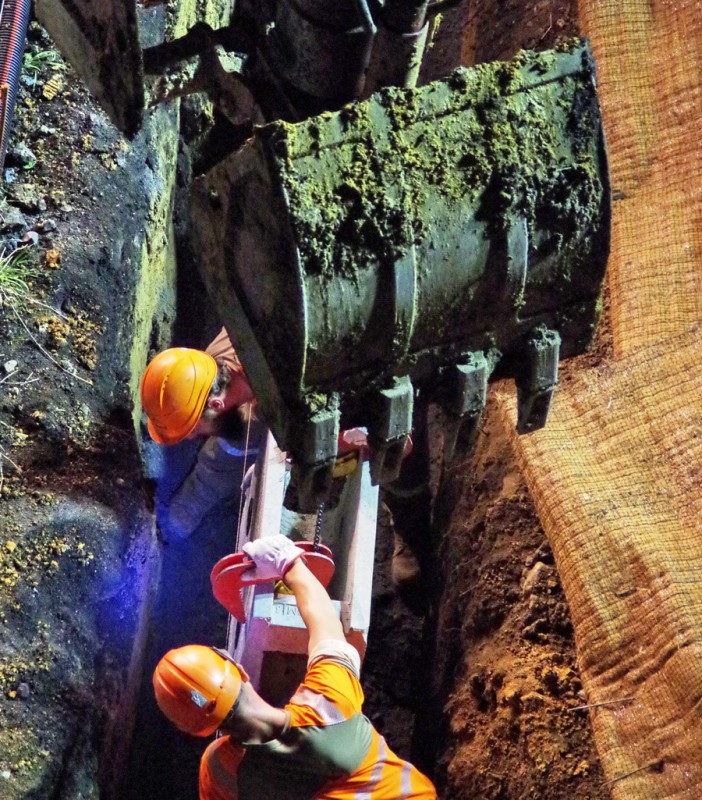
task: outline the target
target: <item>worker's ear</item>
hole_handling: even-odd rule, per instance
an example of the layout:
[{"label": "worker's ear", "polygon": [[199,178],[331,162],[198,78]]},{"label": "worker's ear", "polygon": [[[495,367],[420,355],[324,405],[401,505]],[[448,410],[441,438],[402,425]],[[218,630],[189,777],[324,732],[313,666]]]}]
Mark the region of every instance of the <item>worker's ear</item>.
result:
[{"label": "worker's ear", "polygon": [[215,411],[219,412],[223,411],[225,407],[223,399],[220,397],[209,397],[207,403],[207,408]]}]

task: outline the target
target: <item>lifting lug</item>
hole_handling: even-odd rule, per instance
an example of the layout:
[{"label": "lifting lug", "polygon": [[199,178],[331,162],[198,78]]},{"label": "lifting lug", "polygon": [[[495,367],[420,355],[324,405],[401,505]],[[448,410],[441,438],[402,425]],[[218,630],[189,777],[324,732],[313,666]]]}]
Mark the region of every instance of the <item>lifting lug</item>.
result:
[{"label": "lifting lug", "polygon": [[[273,582],[268,579],[253,578],[254,562],[245,553],[234,553],[224,557],[215,564],[210,576],[214,597],[226,610],[240,622],[246,622],[246,614],[244,606],[243,591],[244,587]],[[326,588],[334,573],[334,563],[330,549],[324,545],[302,541],[295,545],[305,551],[304,560],[310,570]]]}]

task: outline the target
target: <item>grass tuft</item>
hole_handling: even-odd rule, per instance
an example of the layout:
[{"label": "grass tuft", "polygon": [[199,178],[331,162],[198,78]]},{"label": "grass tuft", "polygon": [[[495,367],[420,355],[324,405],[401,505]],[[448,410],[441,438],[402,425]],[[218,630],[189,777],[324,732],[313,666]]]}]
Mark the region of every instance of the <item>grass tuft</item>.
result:
[{"label": "grass tuft", "polygon": [[15,249],[8,253],[4,251],[0,252],[0,304],[6,304],[11,298],[28,297],[30,291],[27,280],[31,275],[31,265],[33,260],[28,247],[24,246]]},{"label": "grass tuft", "polygon": [[63,65],[59,53],[55,50],[43,50],[34,53],[30,52],[25,52],[23,60],[23,69],[26,73],[30,73],[35,76],[41,72],[45,67],[59,68]]}]

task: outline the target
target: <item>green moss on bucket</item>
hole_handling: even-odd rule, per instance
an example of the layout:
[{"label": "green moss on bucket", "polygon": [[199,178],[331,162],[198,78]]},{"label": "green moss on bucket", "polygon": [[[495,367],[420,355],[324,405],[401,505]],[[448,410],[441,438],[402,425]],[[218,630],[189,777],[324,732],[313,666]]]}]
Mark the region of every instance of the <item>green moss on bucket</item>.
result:
[{"label": "green moss on bucket", "polygon": [[576,248],[578,235],[597,219],[603,190],[597,148],[599,120],[590,65],[581,42],[574,42],[563,52],[521,53],[512,61],[459,70],[444,81],[416,89],[385,88],[367,101],[294,125],[277,121],[262,132],[286,198],[303,269],[308,275],[357,277],[361,271],[399,260],[412,244],[421,244],[434,222],[433,209],[451,207],[454,215],[446,224],[461,225],[466,216],[485,212],[489,229],[505,228],[515,213],[525,216],[532,234],[547,214],[562,233],[562,248]]}]

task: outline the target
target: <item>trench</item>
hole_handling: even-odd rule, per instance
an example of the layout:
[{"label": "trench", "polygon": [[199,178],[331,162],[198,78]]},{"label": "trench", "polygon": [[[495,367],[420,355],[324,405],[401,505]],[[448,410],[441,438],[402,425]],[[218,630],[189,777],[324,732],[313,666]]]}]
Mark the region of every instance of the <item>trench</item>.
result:
[{"label": "trench", "polygon": [[[228,614],[211,596],[209,572],[217,560],[235,549],[239,496],[237,492],[228,502],[210,513],[188,540],[164,543],[159,589],[152,616],[151,631],[146,647],[144,675],[139,697],[135,731],[121,793],[121,800],[164,799],[177,800],[196,797],[199,759],[208,741],[186,736],[173,728],[156,707],[150,680],[154,668],[160,657],[170,648],[192,643],[225,646]],[[417,761],[415,743],[424,739],[417,724],[419,688],[430,661],[425,657],[425,602],[417,588],[402,599],[394,589],[390,573],[393,548],[393,521],[384,505],[379,516],[375,558],[372,618],[362,678],[366,699],[365,712],[401,756]],[[186,446],[169,458],[165,483],[179,479],[191,462],[194,448]],[[240,469],[231,476],[237,486],[243,477],[244,462],[241,458]]]},{"label": "trench", "polygon": [[[572,634],[549,548],[538,522],[529,515],[525,491],[504,500],[502,485],[512,486],[515,467],[503,453],[486,457],[492,494],[489,504],[482,502],[486,479],[468,453],[440,489],[433,474],[433,524],[430,491],[400,500],[387,496],[379,509],[373,588],[372,616],[362,676],[366,713],[398,755],[409,760],[435,780],[443,800],[474,796],[519,798],[528,786],[550,800],[579,797],[599,798],[601,778],[585,718],[576,721],[570,746],[561,745],[584,772],[574,777],[568,763],[554,769],[546,782],[528,754],[530,747],[552,746],[543,729],[559,727],[556,719],[566,704],[575,705],[579,684],[575,676],[568,687],[548,692],[540,676],[533,681],[538,695],[548,697],[549,708],[508,721],[494,699],[511,675],[536,674],[546,659],[577,673]],[[168,649],[191,643],[224,645],[228,616],[211,595],[209,573],[215,562],[235,547],[239,494],[209,515],[189,540],[164,543],[159,585],[146,649],[134,736],[118,800],[178,800],[197,796],[198,762],[207,742],[182,735],[168,723],[155,706],[150,678],[157,661]],[[179,287],[173,344],[204,348],[218,329],[198,275],[197,256],[189,250],[187,229],[178,233]],[[396,591],[391,575],[395,526],[399,527],[424,566],[422,585],[404,592]],[[169,449],[160,471],[158,493],[167,496],[186,474],[195,454],[188,445]],[[544,611],[534,612],[534,595],[522,592],[525,574],[535,570],[549,575],[541,588]],[[515,503],[507,531],[495,530],[491,519],[502,520],[503,504]],[[424,453],[429,467],[429,451],[440,444],[440,432],[432,425]],[[484,433],[484,447],[499,447],[500,431]],[[406,478],[412,483],[431,482],[420,470]],[[514,550],[520,560],[495,555],[495,543],[500,551]],[[523,537],[522,515],[528,520],[529,537]],[[490,775],[520,776],[506,789],[509,779]],[[243,465],[232,481],[239,484],[243,475]],[[534,633],[523,633],[532,625],[542,626]],[[464,519],[472,518],[472,527],[466,532]]]},{"label": "trench", "polygon": [[[435,547],[430,528],[429,449],[426,424],[414,433],[416,448],[400,483],[408,487],[420,486],[420,491],[396,498],[381,492],[378,511],[374,560],[371,619],[362,673],[366,714],[397,753],[431,775],[436,761],[436,715],[428,713],[427,690],[433,657],[430,621],[439,589],[432,567]],[[137,703],[134,731],[125,770],[116,792],[116,800],[187,800],[197,796],[199,758],[210,740],[183,735],[161,714],[155,702],[150,678],[158,661],[167,650],[187,644],[226,645],[228,614],[212,595],[210,573],[218,558],[235,551],[240,503],[239,487],[246,469],[256,458],[240,459],[231,475],[233,491],[228,499],[210,512],[187,540],[162,540],[160,570],[143,657],[143,673]],[[177,272],[176,311],[172,339],[173,345],[205,348],[221,328],[205,290],[186,224],[176,230]],[[188,441],[166,448],[147,441],[142,451],[145,472],[153,483],[153,506],[165,504],[194,466],[199,443]],[[396,531],[422,565],[422,579],[398,591],[391,576]],[[186,219],[186,196],[177,193],[175,218]]]},{"label": "trench", "polygon": [[[159,586],[152,613],[151,630],[146,645],[144,674],[138,702],[135,731],[121,795],[124,800],[148,797],[156,799],[196,797],[198,759],[204,747],[202,741],[179,733],[162,715],[154,702],[150,676],[160,657],[171,648],[192,643],[222,646],[226,636],[226,612],[215,600],[210,590],[209,573],[213,564],[232,549],[236,508],[226,504],[209,515],[189,540],[164,542]],[[183,475],[194,454],[192,448],[181,448],[182,452],[172,455],[171,476]]]},{"label": "trench", "polygon": [[[484,732],[472,763],[477,777],[493,764],[493,750],[502,740],[501,721],[493,706],[500,669],[487,666],[480,647],[489,637],[505,635],[500,623],[510,602],[520,597],[521,571],[511,565],[511,585],[494,609],[490,586],[479,586],[479,560],[443,593],[442,570],[454,571],[451,559],[439,569],[433,558],[440,550],[451,550],[452,536],[474,555],[481,548],[489,555],[491,539],[482,534],[480,514],[489,518],[492,507],[476,510],[473,529],[467,537],[461,529],[447,536],[458,498],[445,495],[434,511],[443,524],[431,532],[424,524],[417,526],[415,542],[430,565],[429,586],[417,593],[401,596],[395,591],[389,574],[393,547],[393,532],[386,513],[381,514],[378,531],[372,619],[363,677],[367,712],[396,752],[441,781],[440,796],[456,800],[470,790],[472,777],[443,778],[460,746],[469,748],[477,730]],[[235,496],[229,504],[216,510],[187,542],[172,541],[162,545],[159,584],[144,654],[144,667],[129,758],[118,793],[104,785],[105,797],[172,799],[197,797],[197,766],[205,742],[180,735],[157,711],[149,679],[154,666],[165,650],[185,643],[222,644],[225,639],[226,615],[210,594],[209,571],[218,558],[232,550],[238,501]],[[184,244],[188,231],[180,230],[178,309],[172,343],[203,347],[212,337],[217,324],[210,318],[204,291],[198,281],[195,260]],[[194,454],[185,447],[164,453],[159,491],[167,494],[188,469]],[[523,739],[511,753],[501,753],[500,770],[508,774],[512,759],[524,759]],[[472,466],[458,471],[456,491],[463,480],[473,488]],[[537,563],[552,567],[539,549],[539,532],[529,547],[538,554]],[[541,791],[540,795],[549,799],[598,796],[593,792],[580,796]],[[457,708],[459,714],[473,714],[470,725],[457,724],[452,720]],[[487,788],[482,796],[520,797],[520,789],[509,794]],[[59,787],[51,796],[73,798],[69,784]],[[405,524],[411,524],[416,516],[410,508],[405,510]],[[186,215],[178,206],[174,216],[179,226]],[[448,635],[442,628],[442,617],[449,617]],[[574,663],[571,640],[567,663]],[[477,622],[471,630],[464,631],[473,617]],[[510,533],[516,537],[522,532],[516,525]],[[441,637],[438,650],[433,647],[436,635]],[[499,475],[493,478],[497,486],[504,481]],[[419,512],[428,516],[428,502]],[[548,629],[540,634],[547,638],[553,634]],[[453,629],[463,632],[451,639]]]},{"label": "trench", "polygon": [[[441,444],[440,430],[430,417],[427,440],[433,501],[426,491],[404,493],[401,500],[384,492],[379,506],[372,597],[372,616],[362,674],[366,713],[398,755],[408,759],[434,780],[441,800],[538,796],[555,800],[604,800],[609,797],[586,714],[573,715],[571,709],[583,702],[569,613],[552,554],[497,414],[492,397],[474,450],[465,453],[437,480],[435,451]],[[233,549],[239,496],[227,503],[212,512],[188,541],[164,544],[159,595],[154,607],[133,741],[118,800],[180,800],[197,796],[198,763],[207,741],[185,736],[174,729],[158,711],[149,679],[156,663],[167,649],[189,643],[225,644],[227,613],[215,602],[210,591],[209,572],[216,560]],[[422,582],[404,590],[393,584],[392,565],[397,531],[420,557]],[[173,448],[167,478],[176,483],[188,468],[194,450]],[[409,486],[423,475],[421,469],[405,475]]]},{"label": "trench", "polygon": [[[554,562],[518,468],[498,452],[508,441],[494,418],[489,409],[476,458],[468,458],[455,469],[455,481],[433,510],[442,523],[431,533],[431,550],[441,555],[441,572],[451,578],[435,587],[431,615],[420,613],[393,591],[387,573],[393,538],[379,530],[373,622],[364,678],[369,713],[400,754],[407,755],[441,782],[440,795],[447,800],[475,797],[512,798],[536,796],[553,800],[594,800],[611,794],[599,766],[586,717],[570,713],[583,703],[569,617]],[[179,736],[156,711],[149,680],[152,667],[165,648],[189,641],[223,641],[225,618],[209,593],[208,574],[213,561],[231,549],[233,508],[221,508],[189,542],[163,545],[160,582],[146,654],[136,728],[122,790],[122,797],[195,797],[197,764],[204,743]],[[546,46],[554,36],[564,36],[573,24],[576,3],[527,3],[513,1],[475,6],[475,21],[460,47],[463,60],[497,58],[516,44]],[[200,347],[209,339],[187,329],[181,313],[174,340]],[[24,712],[22,693],[17,701],[13,672],[4,703],[18,719]],[[19,755],[3,773],[18,782],[28,770]],[[23,680],[28,709],[46,702],[35,687]],[[22,796],[76,797],[67,779],[55,791]],[[82,757],[83,737],[75,736],[74,759],[85,760],[86,778],[92,778],[90,756]],[[189,297],[191,320],[202,314],[202,295]],[[63,282],[79,284],[68,268]],[[28,405],[27,420],[35,419],[35,405]],[[517,31],[516,19],[528,24],[528,30]],[[492,31],[491,35],[475,36],[473,30]],[[39,467],[46,472],[52,465],[38,460]],[[66,697],[73,713],[74,696]],[[182,469],[190,456],[182,453]],[[426,694],[428,684],[439,689]]]}]

